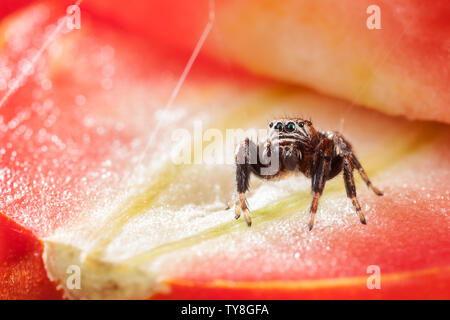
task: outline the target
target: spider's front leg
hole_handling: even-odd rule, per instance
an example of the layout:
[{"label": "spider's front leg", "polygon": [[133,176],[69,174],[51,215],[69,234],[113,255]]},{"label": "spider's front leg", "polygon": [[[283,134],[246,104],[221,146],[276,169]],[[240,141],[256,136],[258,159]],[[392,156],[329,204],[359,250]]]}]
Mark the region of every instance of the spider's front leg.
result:
[{"label": "spider's front leg", "polygon": [[246,138],[238,147],[235,157],[236,169],[236,181],[238,198],[235,204],[235,218],[238,219],[243,212],[244,218],[248,226],[251,226],[251,219],[249,213],[248,206],[245,194],[249,188],[250,173],[252,172],[251,165],[257,163],[257,148],[256,144],[252,142],[249,138]]},{"label": "spider's front leg", "polygon": [[334,145],[332,139],[323,139],[319,144],[316,149],[316,153],[313,164],[312,177],[312,191],[313,197],[310,209],[310,215],[309,230],[312,230],[318,206],[318,203],[325,186],[329,172],[330,166],[332,159]]},{"label": "spider's front leg", "polygon": [[[277,174],[279,170],[269,170],[265,171],[265,169],[270,169],[271,159],[272,155],[276,156],[273,152],[270,140],[268,140],[264,143],[257,145],[248,138],[246,138],[237,148],[235,159],[236,167],[236,181],[238,198],[235,202],[231,201],[227,206],[227,209],[231,208],[234,203],[235,205],[235,218],[238,219],[243,212],[244,218],[248,226],[251,226],[251,218],[249,212],[247,200],[245,195],[249,188],[249,184],[250,176],[252,173],[262,178],[269,179]],[[263,151],[261,155],[258,155],[259,151]]]}]

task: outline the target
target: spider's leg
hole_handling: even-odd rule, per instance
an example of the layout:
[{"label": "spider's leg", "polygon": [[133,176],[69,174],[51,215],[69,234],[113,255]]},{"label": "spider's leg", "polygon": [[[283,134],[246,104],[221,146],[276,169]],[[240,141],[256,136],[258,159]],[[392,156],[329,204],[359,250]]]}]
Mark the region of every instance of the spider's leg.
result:
[{"label": "spider's leg", "polygon": [[310,210],[310,215],[309,230],[313,229],[315,216],[317,211],[318,205],[319,200],[325,186],[332,158],[332,153],[334,145],[332,140],[328,139],[323,139],[320,143],[317,148],[313,166],[312,179],[312,190],[313,196],[311,205]]},{"label": "spider's leg", "polygon": [[344,168],[343,172],[346,191],[347,193],[347,197],[352,200],[353,205],[355,209],[359,216],[360,220],[362,224],[366,224],[366,221],[364,215],[361,210],[361,207],[358,201],[356,193],[356,189],[353,174],[353,165],[350,156],[346,155],[345,157],[344,155]]},{"label": "spider's leg", "polygon": [[231,200],[227,202],[226,205],[225,210],[228,210],[234,206],[235,202],[234,200]]},{"label": "spider's leg", "polygon": [[[248,138],[246,138],[239,146],[237,150],[235,159],[236,165],[236,178],[237,192],[238,196],[235,202],[235,218],[238,219],[243,212],[244,218],[248,226],[251,226],[251,218],[249,212],[247,200],[245,195],[249,188],[249,182],[251,174],[253,174],[262,179],[271,179],[275,177],[279,174],[279,168],[276,164],[272,166],[272,158],[278,156],[278,153],[274,153],[272,144],[268,141],[257,145]],[[258,151],[262,151],[264,152],[260,155]]]},{"label": "spider's leg", "polygon": [[350,155],[352,163],[358,171],[361,177],[365,182],[366,184],[376,195],[381,196],[383,195],[383,192],[381,191],[373,185],[362,166],[353,152],[352,151]]},{"label": "spider's leg", "polygon": [[[240,209],[243,213],[244,214],[244,218],[248,226],[250,227],[252,223],[248,208],[247,201],[244,193],[240,193],[239,196]],[[238,207],[237,205],[236,207]]]},{"label": "spider's leg", "polygon": [[238,219],[243,212],[244,218],[248,226],[251,226],[251,220],[249,212],[245,195],[249,188],[249,184],[250,176],[252,172],[251,165],[257,162],[257,147],[248,137],[238,147],[235,159],[236,165],[236,179],[238,198],[236,202],[235,209],[235,218]]},{"label": "spider's leg", "polygon": [[336,142],[343,155],[348,155],[352,164],[358,171],[362,179],[364,180],[366,184],[376,195],[381,196],[383,195],[383,192],[381,191],[372,184],[361,164],[357,158],[351,147],[350,143],[347,142],[341,134],[337,133],[335,133],[337,140]]}]

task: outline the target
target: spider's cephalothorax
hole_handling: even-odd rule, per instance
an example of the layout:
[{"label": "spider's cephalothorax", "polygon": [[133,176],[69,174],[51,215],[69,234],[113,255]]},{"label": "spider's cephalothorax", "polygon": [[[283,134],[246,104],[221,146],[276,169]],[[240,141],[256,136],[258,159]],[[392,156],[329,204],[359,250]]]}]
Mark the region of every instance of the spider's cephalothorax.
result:
[{"label": "spider's cephalothorax", "polygon": [[352,150],[351,146],[339,132],[327,132],[317,131],[309,120],[295,118],[293,119],[283,119],[275,120],[269,123],[269,135],[266,141],[256,144],[247,138],[238,146],[235,159],[236,163],[236,178],[238,198],[235,202],[235,218],[239,218],[242,211],[249,227],[251,222],[245,195],[249,187],[249,180],[252,173],[261,178],[268,179],[279,177],[289,172],[299,171],[312,180],[312,203],[310,209],[309,231],[313,228],[315,215],[317,210],[319,200],[327,180],[331,179],[343,171],[344,181],[348,198],[350,198],[362,224],[367,224],[357,199],[353,171],[357,170],[367,185],[376,195],[381,196],[382,192],[373,186],[367,175]]}]

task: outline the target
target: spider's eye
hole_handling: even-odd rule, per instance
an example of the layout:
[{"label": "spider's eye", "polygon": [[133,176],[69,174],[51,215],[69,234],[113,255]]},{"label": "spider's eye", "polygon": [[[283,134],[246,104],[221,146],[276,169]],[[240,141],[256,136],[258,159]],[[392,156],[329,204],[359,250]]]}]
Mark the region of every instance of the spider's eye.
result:
[{"label": "spider's eye", "polygon": [[272,128],[273,127],[273,123],[271,123],[273,122],[269,123],[269,127]]},{"label": "spider's eye", "polygon": [[299,127],[304,127],[304,122],[298,122]]},{"label": "spider's eye", "polygon": [[275,126],[274,128],[279,131],[281,131],[283,127],[282,123],[280,122],[278,122]]},{"label": "spider's eye", "polygon": [[288,122],[290,123],[286,124],[285,129],[286,132],[291,132],[295,131],[295,124],[292,122]]}]

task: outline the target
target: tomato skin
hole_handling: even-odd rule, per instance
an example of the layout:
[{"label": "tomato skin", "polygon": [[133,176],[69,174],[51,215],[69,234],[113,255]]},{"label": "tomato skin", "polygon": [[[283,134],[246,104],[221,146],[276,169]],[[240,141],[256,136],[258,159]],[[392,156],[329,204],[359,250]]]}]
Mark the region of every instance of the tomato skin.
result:
[{"label": "tomato skin", "polygon": [[62,299],[62,292],[56,289],[56,285],[49,280],[42,260],[43,246],[42,242],[29,230],[21,226],[6,216],[0,213],[0,300],[13,299],[29,300],[32,299]]},{"label": "tomato skin", "polygon": [[[283,289],[282,286],[271,287],[270,281],[265,289],[262,285],[259,289],[252,288],[244,284],[235,283],[223,284],[216,284],[197,282],[190,282],[173,280],[166,282],[170,287],[170,292],[163,294],[158,294],[151,297],[151,299],[215,299],[219,300],[232,299],[260,299],[287,300],[306,299],[310,300],[321,299],[412,299],[431,299],[448,300],[450,297],[450,270],[448,268],[440,270],[432,271],[428,273],[409,278],[396,280],[392,279],[382,282],[382,288],[379,290],[375,289],[369,290],[365,287],[366,278],[348,278],[348,284],[343,282],[338,286],[333,286],[333,281],[329,280],[329,287],[325,286],[318,288],[303,289],[299,288],[295,289]],[[430,283],[437,284],[430,287]],[[289,282],[285,284],[289,287]]]}]

